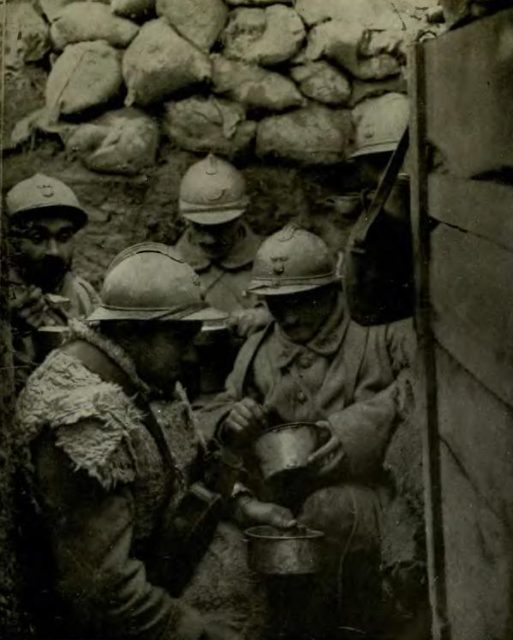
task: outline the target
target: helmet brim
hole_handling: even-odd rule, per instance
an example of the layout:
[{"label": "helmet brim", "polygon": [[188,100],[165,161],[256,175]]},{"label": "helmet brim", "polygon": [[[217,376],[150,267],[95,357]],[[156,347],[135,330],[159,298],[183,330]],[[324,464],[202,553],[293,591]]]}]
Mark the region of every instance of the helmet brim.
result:
[{"label": "helmet brim", "polygon": [[87,317],[86,322],[90,323],[104,321],[140,321],[173,322],[184,322],[188,321],[209,322],[224,320],[227,318],[227,314],[217,309],[211,307],[207,307],[177,316],[176,312],[172,310],[168,311],[164,310],[150,311],[142,309],[113,309],[100,305]]},{"label": "helmet brim", "polygon": [[247,289],[252,294],[258,297],[268,297],[283,296],[306,292],[321,288],[335,282],[340,282],[341,278],[336,278],[327,283],[321,284],[288,285],[275,287],[262,285],[262,286]]},{"label": "helmet brim", "polygon": [[36,205],[29,208],[19,209],[9,213],[10,220],[17,223],[30,222],[44,215],[46,211],[51,212],[51,215],[57,217],[63,217],[70,220],[76,226],[77,230],[82,228],[87,225],[89,218],[88,214],[82,209],[69,205],[53,205],[46,204],[42,205]]},{"label": "helmet brim", "polygon": [[400,142],[398,141],[383,142],[378,144],[368,145],[357,150],[350,154],[349,158],[351,159],[367,155],[372,155],[380,153],[390,153],[394,152]]},{"label": "helmet brim", "polygon": [[182,212],[181,214],[183,218],[193,223],[207,226],[223,224],[233,221],[242,216],[245,210],[244,208],[239,208],[235,209],[232,209],[220,211],[211,211],[188,213],[190,212]]}]

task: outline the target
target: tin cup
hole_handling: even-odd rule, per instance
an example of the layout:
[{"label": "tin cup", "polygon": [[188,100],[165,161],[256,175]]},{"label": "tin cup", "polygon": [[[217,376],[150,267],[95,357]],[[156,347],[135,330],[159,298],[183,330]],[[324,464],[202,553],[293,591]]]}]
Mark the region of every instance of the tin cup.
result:
[{"label": "tin cup", "polygon": [[306,467],[309,456],[315,451],[318,446],[319,430],[316,424],[312,422],[297,422],[281,424],[276,426],[267,431],[255,441],[254,452],[259,462],[262,475],[265,480],[275,479],[279,475],[301,470]]}]

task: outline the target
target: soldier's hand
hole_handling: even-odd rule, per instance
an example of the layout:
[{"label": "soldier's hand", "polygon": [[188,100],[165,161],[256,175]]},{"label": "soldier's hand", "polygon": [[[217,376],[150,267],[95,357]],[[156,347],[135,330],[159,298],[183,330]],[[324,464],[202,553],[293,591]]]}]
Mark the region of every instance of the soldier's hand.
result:
[{"label": "soldier's hand", "polygon": [[223,424],[222,431],[223,442],[235,448],[241,448],[248,445],[255,437],[255,436],[268,427],[268,418],[265,409],[253,399],[246,397],[235,404]]},{"label": "soldier's hand", "polygon": [[267,502],[262,502],[251,496],[243,495],[237,498],[235,513],[235,518],[238,524],[243,528],[255,525],[269,525],[279,529],[289,529],[295,527],[297,523],[290,510],[280,505]]},{"label": "soldier's hand", "polygon": [[30,329],[37,329],[45,324],[48,307],[43,294],[40,288],[32,286],[20,296],[15,297],[11,304],[11,311],[13,315],[13,319],[16,324],[21,324]]},{"label": "soldier's hand", "polygon": [[240,310],[232,313],[228,319],[228,323],[237,334],[241,337],[247,337],[253,333],[266,326],[270,321],[271,317],[266,307],[259,306],[254,308]]},{"label": "soldier's hand", "polygon": [[325,430],[326,436],[325,442],[309,456],[307,464],[314,475],[320,478],[336,475],[343,470],[345,459],[345,452],[341,441],[327,421],[320,421],[316,423],[320,428]]}]

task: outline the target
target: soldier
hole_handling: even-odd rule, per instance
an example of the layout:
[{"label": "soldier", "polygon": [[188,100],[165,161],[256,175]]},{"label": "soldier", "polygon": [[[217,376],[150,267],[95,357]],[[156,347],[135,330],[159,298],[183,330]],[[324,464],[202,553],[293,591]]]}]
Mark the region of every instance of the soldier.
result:
[{"label": "soldier", "polygon": [[[251,269],[256,252],[263,240],[250,229],[243,217],[249,202],[243,175],[228,162],[210,154],[204,159],[191,166],[185,174],[180,185],[179,210],[188,226],[176,246],[185,260],[194,268],[201,280],[209,303],[229,314],[228,323],[234,332],[243,338],[270,320],[267,312],[247,290],[251,275]],[[202,366],[202,391],[207,394],[220,391],[242,341],[227,332],[225,328],[215,326],[202,334],[198,344]]]},{"label": "soldier", "polygon": [[[233,632],[208,621],[178,597],[194,569],[187,565],[198,523],[206,523],[219,499],[218,489],[229,495],[231,466],[210,464],[209,480],[202,481],[205,459],[198,460],[194,427],[180,381],[191,355],[192,341],[202,322],[223,317],[204,302],[197,275],[167,246],[145,242],[122,252],[113,262],[103,284],[100,306],[88,317],[87,325],[72,320],[71,340],[53,352],[31,376],[18,401],[19,438],[28,459],[29,492],[40,514],[42,527],[35,527],[32,515],[29,531],[36,530],[35,547],[47,536],[49,545],[29,567],[31,584],[36,586],[35,600],[48,638],[163,640],[234,639]],[[202,530],[196,542],[201,548],[208,540],[208,532]],[[204,516],[197,518],[196,504],[207,507]],[[188,515],[196,527],[188,530]],[[228,476],[218,473],[219,469],[229,469]]]},{"label": "soldier", "polygon": [[[334,259],[321,239],[306,231],[289,226],[268,238],[262,245],[256,256],[250,290],[265,300],[273,319],[269,327],[251,336],[240,352],[223,394],[204,416],[217,424],[217,434],[222,441],[235,443],[242,448],[247,463],[248,481],[236,491],[236,517],[245,527],[255,523],[289,527],[293,518],[325,533],[331,546],[331,576],[325,576],[324,587],[333,586],[332,602],[324,592],[324,615],[316,619],[316,625],[329,622],[331,612],[336,611],[337,575],[343,563],[351,562],[351,555],[363,554],[366,564],[379,556],[381,511],[386,495],[382,465],[387,445],[403,410],[404,387],[395,380],[407,363],[410,334],[408,324],[364,328],[351,321],[347,313]],[[318,449],[309,457],[306,483],[294,487],[290,476],[285,487],[273,486],[264,481],[254,462],[252,448],[255,438],[274,425],[300,421],[315,422],[318,429]],[[305,611],[314,599],[311,587],[307,600],[298,611]],[[332,628],[324,631],[328,637],[337,637]],[[324,637],[318,625],[314,637]],[[364,563],[360,556],[358,564],[360,574]]]},{"label": "soldier", "polygon": [[87,224],[88,217],[72,190],[60,180],[37,173],[30,178],[19,182],[8,193],[6,199],[6,209],[9,220],[9,236],[11,247],[11,266],[9,276],[11,291],[11,319],[12,323],[17,387],[19,391],[30,373],[52,347],[58,343],[69,317],[85,317],[92,311],[98,300],[96,292],[88,282],[74,274],[71,268],[73,255],[75,234]]}]

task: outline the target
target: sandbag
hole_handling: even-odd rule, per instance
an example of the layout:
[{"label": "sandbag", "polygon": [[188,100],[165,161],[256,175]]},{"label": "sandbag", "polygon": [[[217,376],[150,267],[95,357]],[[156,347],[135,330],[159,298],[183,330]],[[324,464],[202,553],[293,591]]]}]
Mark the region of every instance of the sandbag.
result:
[{"label": "sandbag", "polygon": [[208,51],[216,41],[225,24],[228,13],[228,9],[222,0],[156,0],[156,10],[158,15],[165,18],[182,36],[203,50]]},{"label": "sandbag", "polygon": [[319,105],[315,105],[303,109],[299,109],[290,113],[263,119],[258,125],[256,150],[259,157],[273,156],[297,161],[303,164],[333,164],[345,160],[352,131],[350,111],[346,110],[332,110]]},{"label": "sandbag", "polygon": [[446,21],[451,26],[488,15],[513,4],[510,0],[440,0]]},{"label": "sandbag", "polygon": [[[362,80],[375,80],[385,78],[399,74],[401,69],[402,57],[388,51],[383,52],[384,42],[371,47],[369,41],[373,32],[356,23],[350,23],[340,20],[334,20],[314,26],[309,33],[307,48],[304,55],[307,60],[317,60],[324,57],[336,63],[349,71],[355,77]],[[376,55],[368,55],[372,52],[376,52]]]},{"label": "sandbag", "polygon": [[[38,0],[40,7],[50,23],[56,18],[63,8],[76,1],[77,0]],[[95,0],[104,4],[109,4],[109,0]]]},{"label": "sandbag", "polygon": [[291,73],[292,78],[297,82],[302,93],[306,96],[319,102],[331,105],[342,105],[347,104],[351,95],[351,84],[347,77],[341,71],[324,61],[320,61],[298,66],[292,68]]},{"label": "sandbag", "polygon": [[10,69],[17,69],[22,67],[25,62],[34,62],[40,60],[47,52],[49,48],[48,27],[43,18],[38,14],[29,2],[21,2],[14,4],[10,3],[6,5],[5,26],[5,55],[4,62],[6,67]]},{"label": "sandbag", "polygon": [[64,8],[58,13],[51,26],[50,32],[52,41],[55,49],[62,50],[66,45],[79,42],[99,40],[105,40],[111,45],[117,47],[126,47],[137,34],[139,27],[127,19],[113,15],[109,6],[98,2],[73,2]]},{"label": "sandbag", "polygon": [[273,5],[264,9],[252,8],[245,8],[237,9],[231,13],[229,22],[223,33],[224,49],[224,56],[264,65],[275,65],[289,60],[298,52],[305,37],[305,28],[298,14],[291,8],[280,5]]},{"label": "sandbag", "polygon": [[111,0],[110,6],[114,14],[125,17],[138,20],[142,19],[149,14],[155,9],[155,0]]},{"label": "sandbag", "polygon": [[159,126],[153,119],[142,112],[131,108],[127,108],[106,113],[92,122],[80,125],[67,139],[66,146],[68,153],[78,156],[86,167],[94,171],[129,175],[133,175],[154,164],[159,142]]},{"label": "sandbag", "polygon": [[214,92],[228,97],[248,107],[262,108],[274,111],[279,111],[289,108],[303,105],[305,100],[292,81],[288,78],[278,73],[272,72],[255,65],[228,59],[218,54],[214,54],[211,58],[213,63],[213,76]]},{"label": "sandbag", "polygon": [[69,45],[55,63],[48,77],[46,88],[46,105],[57,121],[59,114],[73,114],[107,102],[119,93],[122,86],[123,81],[119,56],[119,52],[103,41],[96,41]]},{"label": "sandbag", "polygon": [[166,104],[166,111],[163,122],[163,128],[172,141],[176,143],[180,148],[195,152],[205,153],[210,152],[231,157],[247,149],[256,134],[256,123],[252,121],[247,121],[244,108],[238,104],[211,96],[207,98],[196,96],[180,101]]},{"label": "sandbag", "polygon": [[122,65],[124,78],[128,89],[128,94],[125,103],[128,107],[134,104],[146,105],[160,101],[176,91],[211,78],[211,65],[209,59],[185,39],[180,36],[162,18],[146,23],[125,52]]}]

